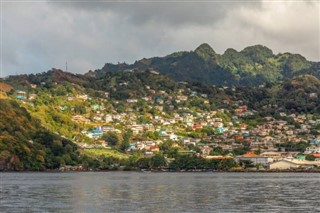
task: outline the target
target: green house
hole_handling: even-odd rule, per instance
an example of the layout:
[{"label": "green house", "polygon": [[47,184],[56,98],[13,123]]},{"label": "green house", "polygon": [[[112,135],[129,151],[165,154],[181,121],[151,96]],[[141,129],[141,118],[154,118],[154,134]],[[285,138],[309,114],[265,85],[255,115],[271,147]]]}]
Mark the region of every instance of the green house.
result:
[{"label": "green house", "polygon": [[96,104],[95,104],[91,106],[92,110],[96,111],[100,109],[100,105]]},{"label": "green house", "polygon": [[296,159],[301,160],[305,160],[305,155],[300,153],[296,155],[295,158]]}]

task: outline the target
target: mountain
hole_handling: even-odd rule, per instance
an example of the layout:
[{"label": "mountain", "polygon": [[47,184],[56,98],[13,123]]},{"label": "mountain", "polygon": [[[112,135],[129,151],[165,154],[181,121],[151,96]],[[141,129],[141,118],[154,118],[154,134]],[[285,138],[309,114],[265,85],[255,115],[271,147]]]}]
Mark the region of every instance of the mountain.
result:
[{"label": "mountain", "polygon": [[320,94],[320,80],[314,76],[308,75],[302,75],[295,77],[288,81],[284,82],[277,92],[278,104],[285,107],[286,109],[294,111],[300,111],[309,112],[311,111],[316,112],[320,112],[320,99],[318,98]]},{"label": "mountain", "polygon": [[[184,126],[188,118],[193,117],[195,122],[203,122],[201,115],[217,115],[227,125],[233,120],[246,123],[252,128],[269,116],[281,119],[286,119],[293,124],[295,120],[280,115],[304,114],[309,116],[315,115],[314,124],[310,131],[318,135],[320,104],[320,63],[307,61],[302,55],[287,53],[275,55],[269,48],[259,45],[248,47],[241,51],[229,48],[222,55],[218,54],[207,44],[203,44],[191,52],[177,52],[166,56],[140,60],[132,64],[107,64],[101,69],[82,74],[75,74],[56,69],[37,74],[10,76],[0,81],[0,170],[35,170],[56,169],[65,165],[81,165],[88,168],[112,169],[114,165],[133,166],[132,162],[112,158],[109,154],[117,154],[116,150],[121,151],[122,156],[128,157],[126,150],[131,142],[159,139],[159,131],[168,125],[173,127],[181,137],[198,137],[200,133],[191,131],[189,126]],[[155,131],[142,133],[135,136],[129,136],[134,125],[153,124]],[[122,132],[116,135],[106,132],[99,138],[91,138],[90,133],[99,132],[97,128],[103,126],[108,130]],[[207,136],[214,134],[214,129],[209,126],[203,130]],[[241,118],[241,107],[250,109],[247,116]],[[179,121],[175,123],[171,118],[180,117]]]},{"label": "mountain", "polygon": [[[239,122],[247,123],[250,127],[254,127],[266,117],[270,116],[275,118],[286,119],[292,123],[293,119],[282,117],[280,113],[289,115],[296,114],[315,115],[315,120],[319,118],[320,104],[320,81],[317,76],[317,64],[312,64],[311,69],[304,69],[303,58],[287,54],[280,59],[293,57],[286,66],[291,77],[283,78],[283,82],[267,82],[262,86],[257,87],[243,86],[216,86],[199,80],[177,81],[167,75],[163,75],[150,66],[131,69],[130,65],[122,64],[123,70],[116,70],[117,65],[110,66],[113,70],[106,71],[100,70],[87,73],[83,75],[70,73],[55,69],[38,74],[12,76],[0,81],[0,88],[2,95],[0,99],[0,170],[34,170],[55,169],[66,165],[81,165],[88,168],[112,169],[114,165],[133,166],[132,162],[123,160],[115,161],[109,154],[118,155],[116,150],[121,151],[122,156],[128,157],[127,149],[131,142],[161,139],[158,132],[169,127],[182,137],[200,137],[202,133],[208,136],[215,134],[213,126],[206,126],[202,132],[193,131],[187,122],[192,118],[194,123],[206,122],[207,116],[214,116],[228,126],[233,119],[237,128]],[[210,72],[208,67],[216,67],[222,71],[219,67],[223,56],[219,56],[207,45],[202,45],[191,53],[182,52],[166,57],[196,57],[200,65],[204,67],[203,73]],[[257,49],[251,48],[238,52],[229,48],[225,53],[229,58],[240,59],[228,65],[234,69],[245,61],[253,60],[262,64],[270,59],[272,52],[261,46]],[[149,132],[142,131],[133,137],[131,132],[138,124],[147,128],[150,123],[155,129]],[[311,134],[318,134],[318,126],[314,126]],[[103,134],[97,138],[93,138],[93,133]],[[244,109],[248,112],[245,116],[239,112]],[[107,129],[105,133],[99,132],[103,128]],[[148,65],[148,58],[142,62]],[[260,54],[253,54],[256,50]],[[177,122],[172,118],[178,118]],[[119,133],[108,133],[114,131]]]},{"label": "mountain", "polygon": [[222,55],[218,54],[207,44],[201,44],[195,51],[185,52],[187,51],[173,53],[164,57],[155,57],[147,59],[145,58],[137,61],[133,64],[122,63],[117,65],[108,63],[101,69],[95,71],[95,75],[100,77],[105,75],[105,73],[137,69],[146,69],[155,70],[178,81],[195,81],[217,85],[232,86],[256,86],[270,82],[276,82],[302,74],[308,74],[320,77],[320,62],[311,62],[307,60],[302,56],[298,54],[285,53],[276,55],[267,47],[260,45],[251,46],[246,48],[239,52],[230,48],[225,51]]}]

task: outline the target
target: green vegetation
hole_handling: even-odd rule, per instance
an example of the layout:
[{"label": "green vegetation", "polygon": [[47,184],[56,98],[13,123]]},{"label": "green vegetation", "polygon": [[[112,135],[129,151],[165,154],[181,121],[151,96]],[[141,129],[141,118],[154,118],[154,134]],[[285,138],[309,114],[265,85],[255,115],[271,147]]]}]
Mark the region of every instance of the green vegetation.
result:
[{"label": "green vegetation", "polygon": [[57,168],[61,165],[67,164],[72,165],[79,163],[79,154],[76,145],[58,135],[52,133],[40,126],[39,121],[31,117],[25,108],[20,107],[15,101],[7,100],[0,100],[0,130],[1,134],[0,139],[0,166],[6,170],[43,170],[47,168],[53,169]]},{"label": "green vegetation", "polygon": [[119,159],[124,159],[128,158],[128,155],[122,153],[116,150],[100,149],[84,149],[79,151],[81,152],[79,153],[86,155],[90,157],[102,157],[100,156],[107,157],[111,157]]},{"label": "green vegetation", "polygon": [[[174,53],[162,58],[143,59],[131,65],[125,64],[106,64],[101,70],[91,71],[84,75],[76,75],[55,69],[39,74],[12,76],[0,82],[0,170],[35,170],[56,169],[67,165],[87,169],[158,169],[169,168],[175,170],[228,170],[236,165],[230,159],[208,160],[198,155],[243,155],[252,149],[251,142],[256,142],[269,136],[277,143],[270,145],[281,150],[303,152],[309,144],[320,132],[319,114],[320,110],[320,64],[308,61],[300,55],[294,55],[289,53],[274,55],[270,49],[260,45],[246,48],[239,52],[230,48],[222,55],[217,54],[208,44],[202,44],[195,51]],[[266,144],[256,146],[253,152],[259,154],[268,148]],[[252,166],[247,162],[239,162],[244,169]],[[272,128],[267,127],[271,122]]]},{"label": "green vegetation", "polygon": [[236,166],[236,162],[232,159],[216,160],[217,159],[209,160],[203,158],[199,158],[195,156],[180,156],[174,160],[168,167],[177,170],[195,170],[204,169],[221,170],[226,171]]},{"label": "green vegetation", "polygon": [[196,81],[219,85],[226,85],[257,86],[269,82],[275,82],[303,74],[310,74],[319,77],[319,63],[307,61],[302,55],[286,53],[274,55],[272,51],[266,47],[259,45],[248,47],[239,52],[233,49],[227,49],[223,55],[216,54],[212,48],[207,44],[201,44],[195,51],[174,53],[162,58],[157,57],[148,59],[143,59],[131,65],[125,64],[114,65],[112,64],[107,64],[100,70],[96,71],[98,75],[104,75],[105,73],[122,71],[128,69],[155,69],[161,73],[169,76],[178,81]]}]

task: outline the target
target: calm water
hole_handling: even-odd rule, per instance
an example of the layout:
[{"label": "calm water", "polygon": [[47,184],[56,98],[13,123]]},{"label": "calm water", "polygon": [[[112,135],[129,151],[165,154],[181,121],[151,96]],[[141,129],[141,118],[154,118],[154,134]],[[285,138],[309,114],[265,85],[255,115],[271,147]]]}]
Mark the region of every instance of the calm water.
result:
[{"label": "calm water", "polygon": [[12,213],[17,212],[133,212],[242,212],[320,212],[320,174],[285,173],[281,174],[237,173],[146,173],[124,172],[107,172],[103,173],[0,173],[0,212]]}]

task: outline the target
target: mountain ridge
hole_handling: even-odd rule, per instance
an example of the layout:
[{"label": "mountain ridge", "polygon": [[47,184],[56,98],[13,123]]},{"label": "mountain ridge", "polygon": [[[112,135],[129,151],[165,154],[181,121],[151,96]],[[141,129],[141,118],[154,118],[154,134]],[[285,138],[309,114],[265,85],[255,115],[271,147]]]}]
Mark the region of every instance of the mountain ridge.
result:
[{"label": "mountain ridge", "polygon": [[231,86],[257,86],[264,83],[271,82],[281,81],[285,79],[290,78],[301,73],[305,73],[317,76],[320,75],[320,62],[313,62],[309,61],[304,57],[299,54],[285,53],[274,54],[272,50],[265,46],[261,45],[255,45],[247,47],[240,51],[229,48],[222,54],[217,54],[209,44],[203,43],[193,51],[188,52],[186,51],[176,52],[163,57],[154,57],[141,59],[132,64],[121,63],[116,65],[107,62],[102,68],[94,71],[100,76],[107,72],[115,72],[136,69],[153,69],[178,81],[195,81],[218,85]]}]

